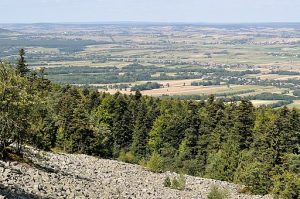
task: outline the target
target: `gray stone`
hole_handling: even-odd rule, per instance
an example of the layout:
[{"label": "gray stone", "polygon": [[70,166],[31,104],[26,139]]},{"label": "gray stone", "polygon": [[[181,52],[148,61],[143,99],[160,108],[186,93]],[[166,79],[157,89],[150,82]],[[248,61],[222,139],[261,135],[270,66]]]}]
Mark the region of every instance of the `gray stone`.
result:
[{"label": "gray stone", "polygon": [[[0,180],[3,185],[11,187],[19,187],[28,193],[39,194],[46,198],[92,198],[90,199],[103,198],[160,198],[168,199],[175,198],[190,198],[197,199],[206,198],[213,184],[229,191],[233,199],[237,198],[244,199],[256,199],[260,198],[267,199],[271,199],[271,196],[252,196],[239,193],[240,187],[231,183],[189,176],[186,176],[187,182],[186,188],[182,191],[172,189],[163,187],[163,183],[166,176],[175,177],[176,173],[167,172],[163,174],[156,174],[148,171],[137,165],[128,164],[112,160],[99,159],[85,155],[77,155],[59,153],[57,154],[38,151],[28,147],[27,155],[32,158],[33,162],[45,168],[53,168],[55,172],[42,170],[32,167],[6,163],[0,161],[0,165],[6,165],[7,169],[0,168]],[[11,172],[14,168],[23,172]],[[35,155],[43,157],[35,159]]]}]

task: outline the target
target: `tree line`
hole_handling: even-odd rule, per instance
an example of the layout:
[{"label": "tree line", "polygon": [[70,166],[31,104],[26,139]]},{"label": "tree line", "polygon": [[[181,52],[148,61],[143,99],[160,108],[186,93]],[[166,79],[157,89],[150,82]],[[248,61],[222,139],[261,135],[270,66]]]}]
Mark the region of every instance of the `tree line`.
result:
[{"label": "tree line", "polygon": [[239,102],[225,103],[211,95],[207,100],[194,101],[144,96],[138,91],[133,95],[114,94],[100,93],[92,89],[54,84],[45,78],[43,70],[29,71],[24,58],[24,51],[20,51],[20,57],[16,65],[4,62],[0,62],[0,150],[1,158],[5,158],[8,148],[14,142],[21,153],[23,144],[28,144],[44,150],[59,150],[70,153],[82,153],[103,158],[110,158],[142,165],[156,172],[171,171],[232,182],[245,185],[244,192],[256,194],[264,194],[271,193],[280,198],[300,198],[300,181],[299,177],[300,169],[300,115],[298,110],[285,107],[275,110],[269,107],[263,107],[255,108],[249,100],[243,99]]},{"label": "tree line", "polygon": [[[147,66],[136,63],[127,65],[121,68],[106,66],[108,67],[90,67],[86,66],[76,67],[63,67],[47,68],[47,78],[57,83],[72,84],[102,84],[121,83],[141,81],[173,80],[192,79],[197,79],[211,77],[222,77],[227,78],[232,77],[241,77],[247,74],[257,74],[261,71],[254,71],[250,70],[242,71],[231,71],[223,69],[217,68],[196,68],[186,67],[178,68],[158,67],[153,65],[151,66]],[[170,75],[171,73],[175,73],[174,75]]]},{"label": "tree line", "polygon": [[137,91],[150,90],[162,88],[160,87],[163,86],[163,85],[156,82],[146,82],[146,83],[133,86],[132,88],[131,86],[131,91]]}]

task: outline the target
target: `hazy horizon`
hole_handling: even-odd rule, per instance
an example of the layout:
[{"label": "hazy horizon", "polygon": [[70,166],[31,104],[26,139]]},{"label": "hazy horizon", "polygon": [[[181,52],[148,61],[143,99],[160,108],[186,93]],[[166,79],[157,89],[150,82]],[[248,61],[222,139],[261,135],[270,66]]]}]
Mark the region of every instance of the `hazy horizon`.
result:
[{"label": "hazy horizon", "polygon": [[247,23],[295,23],[300,22],[300,2],[296,0],[267,0],[263,1],[259,0],[226,0],[222,1],[218,0],[148,0],[88,0],[84,1],[76,0],[29,0],[25,1],[11,0],[1,0],[0,5],[1,10],[0,15],[0,23],[118,23],[124,22],[135,23],[214,23],[218,24]]},{"label": "hazy horizon", "polygon": [[174,21],[170,22],[160,21],[92,21],[78,22],[74,21],[70,22],[66,21],[66,22],[62,21],[62,22],[51,22],[46,21],[40,22],[0,22],[0,24],[4,24],[2,25],[9,24],[23,25],[30,24],[36,25],[43,24],[47,24],[52,25],[50,24],[57,25],[124,25],[132,25],[136,25],[134,24],[141,25],[153,24],[164,25],[172,24],[177,25],[182,25],[180,24],[186,25],[184,24],[191,25],[249,25],[270,24],[268,25],[276,24],[274,25],[281,24],[300,24],[300,20],[298,21],[292,22],[288,21],[280,22],[232,22],[193,22],[185,21],[187,22]]}]

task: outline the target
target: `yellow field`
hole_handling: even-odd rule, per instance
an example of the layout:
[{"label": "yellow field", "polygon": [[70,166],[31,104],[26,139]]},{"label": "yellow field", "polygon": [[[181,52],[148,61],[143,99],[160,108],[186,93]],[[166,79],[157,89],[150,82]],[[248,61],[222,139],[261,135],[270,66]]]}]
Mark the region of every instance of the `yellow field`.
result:
[{"label": "yellow field", "polygon": [[252,102],[254,106],[258,107],[264,105],[270,105],[275,103],[279,101],[275,100],[251,100],[251,102]]},{"label": "yellow field", "polygon": [[[264,92],[277,92],[275,91],[281,92],[279,91],[281,90],[274,87],[267,86],[269,87],[264,86],[246,85],[232,85],[228,88],[227,85],[213,86],[192,86],[190,85],[192,81],[198,81],[196,80],[184,80],[168,81],[164,80],[166,81],[156,81],[159,83],[164,85],[164,88],[142,91],[140,92],[144,95],[154,96],[171,95],[169,96],[176,95],[206,95],[222,93],[226,93],[231,94],[229,93],[235,92],[251,90],[255,90],[255,92],[247,93],[240,95],[241,96],[248,96],[250,93],[251,95],[258,94]],[[110,90],[104,92],[108,92],[112,94],[113,94],[119,91],[114,89],[108,89]],[[126,91],[122,90],[124,91],[120,91],[121,93],[128,94],[135,93],[130,91]],[[141,82],[137,83],[133,83],[136,84],[140,84]],[[167,87],[167,84],[169,84],[169,87]],[[99,91],[105,91],[100,89]],[[182,86],[184,85],[184,82],[186,86]]]}]

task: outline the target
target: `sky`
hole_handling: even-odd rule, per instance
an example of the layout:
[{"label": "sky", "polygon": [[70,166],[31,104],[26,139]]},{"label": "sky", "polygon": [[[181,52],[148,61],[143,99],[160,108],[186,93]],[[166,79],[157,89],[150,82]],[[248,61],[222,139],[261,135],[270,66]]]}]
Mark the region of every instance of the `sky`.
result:
[{"label": "sky", "polygon": [[78,22],[118,22],[122,21],[131,22],[176,22],[199,23],[246,23],[269,22],[300,22],[300,0],[0,0],[0,23],[38,23],[47,22],[51,23]]}]

